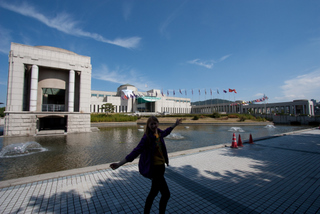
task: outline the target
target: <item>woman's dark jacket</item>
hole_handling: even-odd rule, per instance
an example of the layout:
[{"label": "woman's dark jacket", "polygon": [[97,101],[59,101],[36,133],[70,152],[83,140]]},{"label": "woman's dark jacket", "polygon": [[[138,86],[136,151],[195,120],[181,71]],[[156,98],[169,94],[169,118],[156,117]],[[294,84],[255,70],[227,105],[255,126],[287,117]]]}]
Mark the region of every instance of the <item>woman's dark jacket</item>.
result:
[{"label": "woman's dark jacket", "polygon": [[[144,135],[137,146],[130,154],[126,156],[126,161],[131,162],[137,157],[140,155],[139,164],[139,171],[143,176],[148,178],[152,178],[152,172],[153,168],[154,156],[156,149],[156,141],[155,143],[156,138],[152,132],[149,136],[150,141],[149,141],[147,136],[145,133]],[[162,145],[162,149],[163,155],[165,159],[165,163],[169,166],[169,163],[167,151],[165,143],[163,138],[170,134],[173,129],[174,128],[170,127],[164,130],[162,130],[158,129],[158,131]]]}]

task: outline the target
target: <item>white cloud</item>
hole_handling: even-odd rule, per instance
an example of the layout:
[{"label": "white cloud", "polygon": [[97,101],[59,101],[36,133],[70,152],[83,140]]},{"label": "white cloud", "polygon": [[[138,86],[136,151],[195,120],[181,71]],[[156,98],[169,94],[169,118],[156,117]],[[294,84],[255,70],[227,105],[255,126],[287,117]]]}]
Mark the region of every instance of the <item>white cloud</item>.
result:
[{"label": "white cloud", "polygon": [[209,69],[213,68],[215,63],[221,62],[225,60],[231,56],[231,54],[227,55],[226,55],[222,57],[217,61],[213,60],[206,60],[196,59],[188,61],[187,62],[187,63],[201,66]]},{"label": "white cloud", "polygon": [[139,89],[141,90],[145,90],[145,86],[147,85],[150,87],[154,86],[153,82],[150,81],[140,74],[133,69],[127,68],[122,68],[118,67],[113,70],[110,70],[107,65],[103,65],[92,74],[92,78],[101,80],[120,84],[124,84],[128,83],[133,85]]},{"label": "white cloud", "polygon": [[231,54],[227,55],[226,55],[220,58],[219,60],[220,62],[223,61],[231,56]]},{"label": "white cloud", "polygon": [[8,54],[10,49],[10,44],[11,38],[10,31],[6,29],[1,26],[0,27],[0,53]]},{"label": "white cloud", "polygon": [[207,61],[203,61],[199,59],[193,59],[195,60],[191,60],[186,63],[193,64],[205,67],[209,69],[210,69],[214,66],[214,62],[213,60]]},{"label": "white cloud", "polygon": [[127,1],[123,3],[123,15],[125,20],[127,21],[131,15],[133,6],[133,1]]},{"label": "white cloud", "polygon": [[260,97],[265,95],[262,93],[258,93],[253,96],[255,97]]},{"label": "white cloud", "polygon": [[283,101],[284,100],[305,99],[319,99],[320,81],[320,69],[319,69],[310,73],[298,76],[292,79],[287,80],[285,81],[283,86],[281,86],[283,96],[281,97],[276,97],[275,99]]},{"label": "white cloud", "polygon": [[33,18],[41,22],[50,27],[67,34],[82,37],[86,37],[94,39],[94,40],[119,46],[126,48],[138,48],[141,38],[139,37],[121,38],[117,38],[114,40],[107,39],[100,35],[95,33],[87,32],[78,27],[78,22],[74,20],[69,14],[65,13],[61,13],[57,15],[57,16],[53,18],[49,18],[39,12],[33,7],[25,3],[19,5],[15,5],[7,4],[3,2],[0,2],[0,6],[4,8],[20,14],[29,17]]},{"label": "white cloud", "polygon": [[174,21],[182,9],[183,5],[187,2],[185,0],[180,6],[169,15],[165,21],[161,24],[159,29],[161,34],[167,38],[168,40],[170,37],[170,35],[168,31],[167,30],[168,26]]},{"label": "white cloud", "polygon": [[0,85],[7,85],[7,82],[5,82],[1,80],[0,83]]}]

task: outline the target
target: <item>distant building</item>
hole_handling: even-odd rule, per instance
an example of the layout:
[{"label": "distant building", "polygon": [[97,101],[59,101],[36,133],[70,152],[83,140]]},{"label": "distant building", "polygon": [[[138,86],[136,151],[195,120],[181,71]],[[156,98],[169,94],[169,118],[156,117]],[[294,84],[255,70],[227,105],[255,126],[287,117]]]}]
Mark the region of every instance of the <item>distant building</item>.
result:
[{"label": "distant building", "polygon": [[314,100],[316,99],[311,99],[312,103],[313,101],[315,115],[320,115],[320,101]]},{"label": "distant building", "polygon": [[231,103],[228,101],[215,104],[215,102],[202,105],[192,106],[192,113],[211,113],[215,112],[226,113],[238,113],[243,114],[241,113],[260,114],[277,114],[300,115],[307,115],[314,116],[315,114],[314,105],[312,101],[306,100],[295,100],[291,102],[267,103],[252,104],[248,104],[241,100]]},{"label": "distant building", "polygon": [[9,136],[32,135],[45,134],[51,131],[65,133],[86,132],[90,132],[90,103],[91,81],[91,61],[90,57],[82,56],[70,51],[58,48],[45,46],[33,46],[11,43],[11,49],[9,55],[9,70],[8,75],[7,98],[5,116],[4,135]]},{"label": "distant building", "polygon": [[160,90],[154,89],[144,92],[138,91],[136,87],[129,84],[125,84],[118,87],[116,92],[98,91],[91,90],[91,95],[90,112],[94,113],[103,112],[102,106],[107,103],[111,103],[114,107],[114,112],[121,113],[177,113],[184,114],[191,113],[191,105],[190,98],[174,97],[170,97],[162,93]]},{"label": "distant building", "polygon": [[264,113],[265,114],[279,114],[300,115],[307,115],[314,116],[314,106],[312,101],[308,100],[294,100],[291,102],[267,103],[265,104],[252,104],[244,106],[242,106],[242,110],[241,113],[248,113],[250,112],[254,114]]}]

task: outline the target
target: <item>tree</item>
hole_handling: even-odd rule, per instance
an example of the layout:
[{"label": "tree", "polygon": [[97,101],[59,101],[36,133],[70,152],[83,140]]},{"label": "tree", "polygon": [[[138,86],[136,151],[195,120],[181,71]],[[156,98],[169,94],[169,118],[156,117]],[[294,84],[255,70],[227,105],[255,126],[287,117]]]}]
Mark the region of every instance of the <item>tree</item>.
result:
[{"label": "tree", "polygon": [[114,111],[114,105],[113,105],[110,103],[107,103],[103,104],[101,108],[100,109],[105,111],[103,112],[109,113],[113,113]]},{"label": "tree", "polygon": [[5,111],[5,107],[1,107],[3,108],[0,108],[0,117],[4,117],[5,116],[4,111]]}]

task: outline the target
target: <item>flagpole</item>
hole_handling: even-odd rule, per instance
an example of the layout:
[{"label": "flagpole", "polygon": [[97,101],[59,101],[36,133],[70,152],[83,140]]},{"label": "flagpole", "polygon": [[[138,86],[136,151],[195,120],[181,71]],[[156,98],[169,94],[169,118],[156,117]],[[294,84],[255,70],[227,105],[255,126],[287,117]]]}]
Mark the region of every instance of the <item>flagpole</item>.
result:
[{"label": "flagpole", "polygon": [[218,96],[217,94],[216,103],[216,112],[219,112],[218,103]]},{"label": "flagpole", "polygon": [[200,88],[199,90],[199,106],[200,104]]},{"label": "flagpole", "polygon": [[[194,101],[193,94],[193,88],[191,92],[192,92],[192,101]],[[190,112],[193,113],[192,111]],[[192,110],[192,108],[190,109]]]},{"label": "flagpole", "polygon": [[204,104],[205,108],[204,113],[206,113],[206,88],[205,91],[205,106]]},{"label": "flagpole", "polygon": [[210,89],[211,97],[210,106],[211,108],[210,113],[212,113],[212,98],[213,100],[212,95],[212,89]]},{"label": "flagpole", "polygon": [[[178,113],[181,113],[181,99],[179,97],[179,104]],[[181,93],[181,88],[179,92]]]}]

